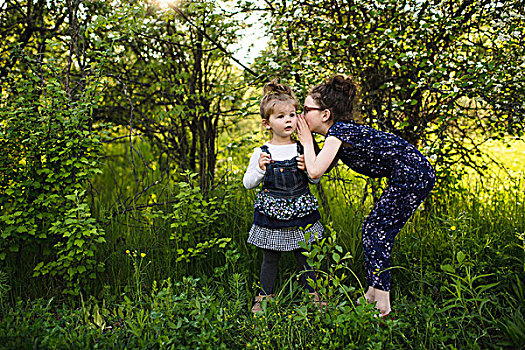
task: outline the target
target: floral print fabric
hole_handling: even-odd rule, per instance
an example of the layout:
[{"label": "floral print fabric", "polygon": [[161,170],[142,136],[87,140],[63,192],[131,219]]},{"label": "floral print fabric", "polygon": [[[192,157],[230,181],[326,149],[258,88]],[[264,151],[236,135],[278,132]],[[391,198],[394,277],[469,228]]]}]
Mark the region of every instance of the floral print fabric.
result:
[{"label": "floral print fabric", "polygon": [[271,195],[262,190],[257,194],[258,195],[254,204],[255,209],[268,217],[281,220],[289,220],[303,217],[317,210],[318,204],[316,197],[309,191],[297,197],[277,197]]},{"label": "floral print fabric", "polygon": [[390,257],[395,236],[402,228],[417,208],[430,193],[435,183],[435,176],[433,168],[426,158],[412,145],[396,135],[380,131],[365,125],[361,125],[354,122],[335,122],[329,130],[326,136],[334,136],[343,142],[338,155],[345,164],[358,173],[371,177],[386,177],[388,181],[388,186],[363,223],[362,234],[368,285],[386,291],[390,291],[390,271],[385,271],[390,265]]}]

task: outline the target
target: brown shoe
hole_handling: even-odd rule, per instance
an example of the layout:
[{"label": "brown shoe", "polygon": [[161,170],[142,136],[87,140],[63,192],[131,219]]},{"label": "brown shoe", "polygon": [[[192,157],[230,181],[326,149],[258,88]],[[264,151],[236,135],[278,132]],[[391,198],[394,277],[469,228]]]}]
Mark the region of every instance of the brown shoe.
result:
[{"label": "brown shoe", "polygon": [[319,294],[316,292],[312,292],[314,293],[309,293],[311,300],[312,304],[319,309],[326,308],[327,304],[327,302],[321,301]]},{"label": "brown shoe", "polygon": [[261,304],[262,301],[266,299],[267,300],[268,300],[272,299],[275,295],[276,294],[272,294],[268,295],[259,295],[255,297],[255,302],[251,310],[252,313],[255,313],[263,311]]}]

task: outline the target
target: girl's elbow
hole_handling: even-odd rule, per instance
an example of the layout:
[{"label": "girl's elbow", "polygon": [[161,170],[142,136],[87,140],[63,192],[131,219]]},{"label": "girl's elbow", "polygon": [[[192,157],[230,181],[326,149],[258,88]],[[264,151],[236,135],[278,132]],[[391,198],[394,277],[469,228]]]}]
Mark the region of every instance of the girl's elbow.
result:
[{"label": "girl's elbow", "polygon": [[247,182],[243,182],[244,187],[248,190],[251,190],[257,187],[259,183],[255,183],[250,181],[245,181]]},{"label": "girl's elbow", "polygon": [[310,178],[314,180],[319,179],[322,177],[323,173],[312,171],[310,172],[309,170],[309,174]]}]

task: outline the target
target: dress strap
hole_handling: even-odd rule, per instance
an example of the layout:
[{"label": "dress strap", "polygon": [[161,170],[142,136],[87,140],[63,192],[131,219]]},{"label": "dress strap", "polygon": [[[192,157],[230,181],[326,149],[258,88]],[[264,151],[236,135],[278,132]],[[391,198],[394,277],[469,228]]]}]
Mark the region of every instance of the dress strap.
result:
[{"label": "dress strap", "polygon": [[263,152],[270,154],[271,157],[271,154],[267,145],[264,145],[260,147]]},{"label": "dress strap", "polygon": [[296,142],[297,146],[297,153],[300,155],[304,154],[304,148],[302,144],[298,141]]}]

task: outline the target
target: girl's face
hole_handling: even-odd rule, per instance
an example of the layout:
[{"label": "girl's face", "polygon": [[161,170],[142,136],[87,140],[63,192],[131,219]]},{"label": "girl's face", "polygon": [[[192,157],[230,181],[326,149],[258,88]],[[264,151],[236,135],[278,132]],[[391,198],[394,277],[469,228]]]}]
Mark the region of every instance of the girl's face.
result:
[{"label": "girl's face", "polygon": [[305,100],[303,111],[303,115],[311,131],[319,133],[321,129],[320,128],[323,123],[323,119],[324,109],[320,108],[319,106],[312,97],[308,95]]},{"label": "girl's face", "polygon": [[273,141],[287,141],[291,140],[291,136],[296,129],[297,125],[297,116],[295,107],[289,103],[279,103],[274,106],[273,113],[270,115],[268,120],[264,119],[262,121],[263,125],[268,129],[272,130],[273,136]]}]

